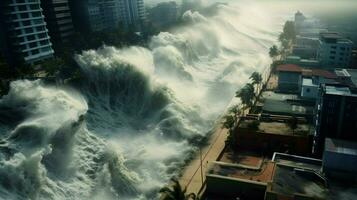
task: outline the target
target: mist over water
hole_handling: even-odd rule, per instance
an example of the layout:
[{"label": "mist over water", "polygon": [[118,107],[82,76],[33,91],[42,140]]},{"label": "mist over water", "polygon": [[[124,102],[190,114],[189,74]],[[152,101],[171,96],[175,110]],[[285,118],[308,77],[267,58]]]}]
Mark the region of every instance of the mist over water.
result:
[{"label": "mist over water", "polygon": [[44,84],[40,81],[17,81],[12,83],[10,92],[0,100],[0,199],[155,199],[157,190],[168,181],[170,177],[179,173],[180,169],[197,149],[197,144],[208,135],[215,122],[230,103],[235,91],[248,81],[250,74],[255,71],[264,72],[271,62],[267,50],[275,42],[284,17],[276,17],[253,3],[243,5],[218,5],[216,15],[208,17],[203,13],[187,11],[183,17],[187,24],[170,33],[165,32],[153,37],[148,48],[132,47],[121,49],[105,46],[101,49],[87,51],[75,57],[83,74],[82,78],[64,87],[56,87]]}]

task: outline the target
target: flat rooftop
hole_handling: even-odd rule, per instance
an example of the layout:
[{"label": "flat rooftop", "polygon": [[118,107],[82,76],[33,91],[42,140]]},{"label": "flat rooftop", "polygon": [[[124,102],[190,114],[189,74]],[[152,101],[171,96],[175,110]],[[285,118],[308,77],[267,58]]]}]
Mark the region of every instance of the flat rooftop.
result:
[{"label": "flat rooftop", "polygon": [[254,168],[246,167],[238,165],[229,164],[217,162],[213,162],[207,172],[208,174],[217,175],[233,178],[243,179],[245,180],[266,183],[270,182],[272,179],[275,163],[270,161],[268,161],[261,163],[260,167]]},{"label": "flat rooftop", "polygon": [[325,85],[324,90],[325,88],[325,93],[328,94],[332,95],[347,96],[352,96],[357,97],[357,94],[352,93],[349,87],[348,86],[336,85]]},{"label": "flat rooftop", "polygon": [[347,182],[339,180],[325,178],[321,172],[322,161],[318,159],[304,157],[280,153],[275,153],[272,160],[276,163],[273,180],[270,191],[290,197],[296,194],[304,195],[330,200],[350,200],[357,199],[357,187],[356,183]]},{"label": "flat rooftop", "polygon": [[[263,134],[270,134],[285,135],[304,136],[308,135],[310,126],[307,124],[298,124],[296,129],[293,132],[287,123],[281,122],[265,122],[261,121],[256,132],[260,132]],[[251,123],[254,123],[254,120],[244,120],[240,122],[239,128],[249,128]]]},{"label": "flat rooftop", "polygon": [[285,94],[272,92],[270,91],[266,91],[268,92],[263,92],[262,97],[263,101],[264,99],[264,104],[262,109],[264,114],[265,113],[271,114],[288,115],[292,115],[301,116],[312,115],[313,113],[313,106],[307,105],[299,101],[299,97],[296,95]]}]

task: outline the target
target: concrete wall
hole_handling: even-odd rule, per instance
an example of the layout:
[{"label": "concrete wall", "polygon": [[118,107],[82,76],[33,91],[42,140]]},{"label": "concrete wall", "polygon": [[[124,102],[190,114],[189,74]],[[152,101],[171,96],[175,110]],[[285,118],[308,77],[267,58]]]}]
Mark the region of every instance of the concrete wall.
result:
[{"label": "concrete wall", "polygon": [[312,145],[312,136],[302,136],[284,135],[264,133],[254,131],[247,128],[239,128],[235,130],[235,134],[237,138],[237,144],[239,148],[257,151],[261,151],[271,155],[275,152],[288,152],[292,154],[303,155],[308,155],[311,153]]},{"label": "concrete wall", "polygon": [[284,72],[279,72],[278,79],[278,90],[282,92],[298,92],[300,87],[300,79],[301,75],[300,73]]},{"label": "concrete wall", "polygon": [[239,197],[242,199],[264,199],[264,197],[266,189],[266,185],[267,184],[258,182],[240,179],[238,179],[226,177],[216,175],[212,175],[208,174],[207,176],[206,174],[206,184],[207,186],[206,191],[207,193],[216,194],[220,196],[227,197]]}]

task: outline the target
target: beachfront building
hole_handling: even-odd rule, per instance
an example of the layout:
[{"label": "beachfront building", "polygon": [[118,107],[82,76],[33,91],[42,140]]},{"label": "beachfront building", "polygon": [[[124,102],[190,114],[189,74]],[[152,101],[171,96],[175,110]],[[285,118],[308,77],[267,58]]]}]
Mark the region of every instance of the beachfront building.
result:
[{"label": "beachfront building", "polygon": [[121,17],[121,1],[117,0],[72,0],[70,3],[72,11],[73,18],[76,29],[84,33],[88,33],[89,30],[93,32],[114,29],[118,27]]},{"label": "beachfront building", "polygon": [[283,65],[278,65],[276,69],[278,73],[278,91],[281,92],[293,93],[297,93],[299,92],[301,77],[302,70],[299,66],[292,64],[285,64]]},{"label": "beachfront building", "polygon": [[123,29],[127,29],[133,27],[137,29],[141,26],[141,22],[144,20],[145,16],[144,8],[144,4],[143,0],[71,0],[72,14],[76,29],[81,32],[86,33],[89,31],[95,32],[98,31],[111,30],[115,29],[119,27]]},{"label": "beachfront building", "polygon": [[357,114],[357,93],[356,89],[345,85],[337,84],[322,84],[319,89],[319,93],[316,104],[315,118],[314,122],[315,126],[314,139],[313,151],[317,156],[321,156],[323,151],[325,138],[333,138],[346,140],[357,141]]},{"label": "beachfront building", "polygon": [[320,41],[318,53],[318,59],[321,65],[321,66],[331,68],[341,68],[349,66],[352,52],[353,42],[350,40],[343,37],[337,33],[327,32],[329,33],[321,33],[320,36]]},{"label": "beachfront building", "polygon": [[74,34],[74,28],[70,9],[68,0],[44,0],[46,1],[41,1],[41,5],[44,11],[45,19],[51,40],[54,47],[56,53],[63,51],[63,44],[69,42],[69,38]]},{"label": "beachfront building", "polygon": [[23,63],[32,64],[45,59],[52,57],[54,53],[44,18],[43,12],[39,0],[4,0],[0,2],[0,19],[3,28],[2,31],[3,37],[7,44],[2,46],[6,46],[5,52],[10,63],[13,64]]},{"label": "beachfront building", "polygon": [[142,28],[142,24],[145,19],[145,17],[144,0],[120,0],[121,2],[122,9],[121,10],[122,21],[125,27],[130,28],[134,28],[135,30],[139,30]]}]

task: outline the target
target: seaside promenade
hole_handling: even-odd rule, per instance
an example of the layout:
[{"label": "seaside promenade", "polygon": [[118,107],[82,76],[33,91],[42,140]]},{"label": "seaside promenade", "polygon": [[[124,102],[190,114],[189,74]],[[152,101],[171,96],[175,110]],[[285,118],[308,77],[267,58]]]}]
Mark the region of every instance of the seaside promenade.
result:
[{"label": "seaside promenade", "polygon": [[223,150],[225,146],[225,142],[227,138],[228,134],[228,129],[221,129],[221,123],[216,125],[216,128],[210,137],[208,142],[209,146],[202,147],[201,151],[202,159],[202,172],[203,176],[201,176],[201,157],[199,151],[194,160],[192,160],[188,166],[184,169],[182,175],[179,180],[182,186],[187,188],[187,194],[192,193],[198,194],[203,186],[202,181],[205,182],[205,172],[208,166],[208,162],[216,161],[220,154]]},{"label": "seaside promenade", "polygon": [[[184,168],[181,176],[179,179],[179,181],[182,186],[187,188],[187,194],[194,193],[200,195],[201,190],[205,185],[205,173],[207,169],[209,161],[210,162],[216,161],[221,153],[225,147],[225,142],[228,136],[228,129],[221,128],[222,120],[224,119],[220,118],[216,124],[213,132],[210,136],[208,141],[207,146],[201,147],[201,152],[202,153],[198,152],[194,159]],[[268,83],[271,77],[270,76],[271,74],[270,67],[267,67],[262,73],[264,83]],[[249,108],[243,112],[249,112]],[[201,158],[202,160],[202,171],[201,168]],[[261,89],[263,88],[259,88],[259,93]]]}]

